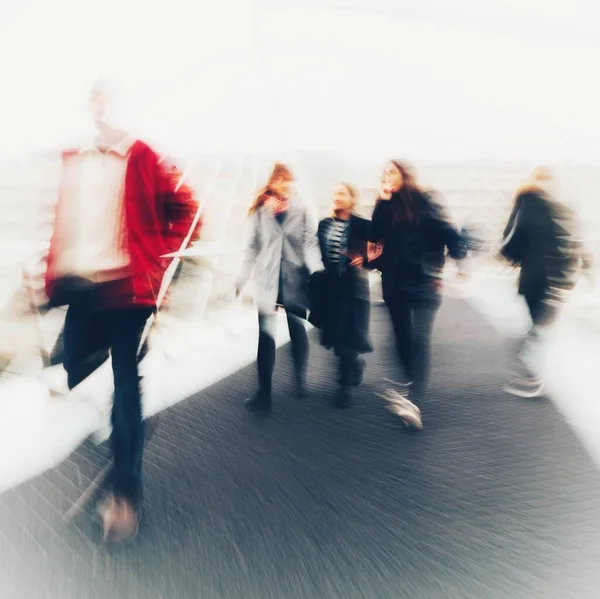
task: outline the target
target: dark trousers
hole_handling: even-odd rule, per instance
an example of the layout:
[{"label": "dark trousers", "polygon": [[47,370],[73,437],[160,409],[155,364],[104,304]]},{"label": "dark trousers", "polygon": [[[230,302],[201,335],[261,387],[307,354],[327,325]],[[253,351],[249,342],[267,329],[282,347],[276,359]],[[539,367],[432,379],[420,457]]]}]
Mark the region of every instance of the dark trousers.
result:
[{"label": "dark trousers", "polygon": [[[272,382],[272,377],[275,361],[276,345],[275,341],[277,318],[276,314],[259,314],[259,337],[257,357],[257,367],[260,392],[271,394]],[[308,357],[308,338],[306,328],[307,310],[300,308],[286,308],[287,321],[289,330],[297,384],[303,386],[306,372]]]},{"label": "dark trousers", "polygon": [[540,343],[540,332],[544,329],[552,325],[556,318],[559,311],[557,306],[551,305],[544,301],[546,294],[544,289],[537,292],[524,294],[524,298],[532,321],[532,325],[528,332],[516,342],[515,353],[515,362],[513,368],[513,374],[517,377],[527,380],[536,380],[539,378],[527,367],[522,358],[522,353],[528,343]]},{"label": "dark trousers", "polygon": [[339,362],[339,375],[340,385],[343,387],[347,387],[352,386],[358,366],[358,352],[347,349],[338,350]]},{"label": "dark trousers", "polygon": [[114,460],[113,492],[117,495],[137,502],[141,499],[142,487],[142,461],[145,428],[143,420],[140,387],[140,377],[138,373],[138,348],[146,322],[152,312],[152,308],[132,308],[116,310],[103,310],[98,302],[99,286],[95,286],[77,294],[70,299],[64,326],[64,365],[68,375],[68,385],[70,390],[86,378],[107,359],[110,350],[115,388],[111,419],[113,428],[111,438]]},{"label": "dark trousers", "polygon": [[546,293],[537,293],[535,294],[526,294],[524,296],[532,322],[534,327],[547,326],[553,322],[557,314],[557,308],[544,301]]},{"label": "dark trousers", "polygon": [[410,304],[398,300],[387,303],[391,318],[396,340],[398,356],[408,382],[412,382],[411,390],[413,397],[413,401],[419,402],[425,394],[429,378],[430,363],[431,338],[434,321],[439,305],[426,305],[422,307],[415,307]]}]

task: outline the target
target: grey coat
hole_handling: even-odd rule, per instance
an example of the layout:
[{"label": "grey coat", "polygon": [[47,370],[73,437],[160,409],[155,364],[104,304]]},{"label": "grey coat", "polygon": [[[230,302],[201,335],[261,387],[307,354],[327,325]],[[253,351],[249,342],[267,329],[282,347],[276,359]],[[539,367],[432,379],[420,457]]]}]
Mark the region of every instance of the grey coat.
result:
[{"label": "grey coat", "polygon": [[315,224],[302,199],[297,196],[290,200],[287,216],[281,225],[267,207],[263,206],[249,217],[249,230],[241,270],[236,282],[236,288],[241,290],[247,283],[254,270],[255,300],[259,313],[268,314],[275,311],[278,300],[280,279],[282,284],[283,306],[310,309],[309,275],[324,269],[317,237]]}]

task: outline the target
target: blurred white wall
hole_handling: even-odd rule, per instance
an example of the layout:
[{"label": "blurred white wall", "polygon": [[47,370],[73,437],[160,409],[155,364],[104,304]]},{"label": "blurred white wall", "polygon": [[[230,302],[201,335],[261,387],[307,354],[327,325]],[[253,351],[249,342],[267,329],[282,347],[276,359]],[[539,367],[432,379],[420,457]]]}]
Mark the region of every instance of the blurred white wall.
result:
[{"label": "blurred white wall", "polygon": [[594,78],[599,47],[597,3],[582,0],[550,3],[540,0],[478,2],[354,0],[258,0],[180,1],[108,0],[94,5],[78,0],[21,0],[2,9],[0,40],[4,66],[0,116],[0,152],[5,155],[24,149],[53,146],[85,133],[89,125],[86,110],[88,88],[98,75],[118,76],[129,86],[129,125],[141,135],[177,151],[231,148],[280,152],[288,148],[334,149],[358,156],[408,155],[417,160],[481,159],[536,162],[595,161],[600,154],[600,89]]}]

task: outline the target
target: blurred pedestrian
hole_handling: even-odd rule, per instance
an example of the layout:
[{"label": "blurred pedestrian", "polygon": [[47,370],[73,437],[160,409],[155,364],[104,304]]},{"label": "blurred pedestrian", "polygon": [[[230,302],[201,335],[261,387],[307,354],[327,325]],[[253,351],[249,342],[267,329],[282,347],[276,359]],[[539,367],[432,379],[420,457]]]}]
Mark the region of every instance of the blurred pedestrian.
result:
[{"label": "blurred pedestrian", "polygon": [[518,343],[515,354],[513,380],[504,390],[517,397],[532,398],[543,395],[544,383],[523,361],[524,349],[532,342],[539,341],[543,332],[554,323],[568,291],[573,289],[579,269],[589,270],[591,262],[577,230],[577,223],[573,210],[557,199],[554,177],[550,170],[539,166],[533,173],[530,181],[517,191],[512,211],[505,228],[500,254],[509,262],[520,269],[518,291],[525,299],[532,325],[529,331]]},{"label": "blurred pedestrian", "polygon": [[257,195],[249,211],[249,233],[240,273],[236,281],[236,295],[238,297],[253,273],[255,302],[258,310],[259,336],[257,357],[258,391],[245,402],[246,407],[253,409],[270,410],[272,398],[272,378],[275,361],[277,309],[282,306],[286,313],[295,368],[296,391],[298,396],[307,395],[306,375],[309,347],[306,326],[306,320],[310,303],[309,276],[323,270],[315,227],[305,202],[295,193],[293,173],[284,164],[275,164],[267,184]]},{"label": "blurred pedestrian", "polygon": [[340,407],[346,407],[351,399],[350,387],[359,385],[362,380],[366,361],[358,356],[373,351],[369,331],[370,307],[370,291],[368,273],[365,267],[368,263],[369,221],[356,215],[355,210],[359,198],[358,189],[347,183],[342,183],[335,189],[332,215],[319,222],[318,235],[322,258],[325,268],[318,287],[318,299],[314,298],[314,308],[310,321],[321,328],[321,344],[328,349],[333,349],[339,360],[339,379],[340,387],[335,403]]},{"label": "blurred pedestrian", "polygon": [[144,427],[138,365],[143,333],[148,319],[154,312],[167,262],[161,256],[177,245],[172,238],[177,234],[180,214],[173,216],[168,204],[172,201],[167,174],[159,165],[159,157],[148,145],[132,137],[113,120],[116,98],[112,84],[100,80],[91,91],[90,107],[98,135],[81,148],[63,153],[62,177],[46,271],[46,293],[52,307],[68,305],[63,332],[64,360],[69,389],[75,388],[111,355],[114,380],[111,444],[114,456],[114,468],[110,492],[101,509],[105,540],[115,542],[128,540],[137,534],[142,498],[142,459],[144,443]]},{"label": "blurred pedestrian", "polygon": [[431,337],[435,316],[441,304],[442,275],[447,248],[452,258],[459,260],[466,256],[467,248],[462,238],[446,216],[442,207],[431,192],[426,192],[419,187],[410,167],[402,161],[391,160],[385,165],[379,197],[372,216],[370,239],[384,248],[376,266],[382,273],[383,297],[389,311],[395,335],[399,360],[404,372],[404,379],[397,387],[388,390],[384,396],[390,401],[390,408],[400,416],[407,425],[422,429],[422,418],[419,406],[425,395],[429,378]]}]

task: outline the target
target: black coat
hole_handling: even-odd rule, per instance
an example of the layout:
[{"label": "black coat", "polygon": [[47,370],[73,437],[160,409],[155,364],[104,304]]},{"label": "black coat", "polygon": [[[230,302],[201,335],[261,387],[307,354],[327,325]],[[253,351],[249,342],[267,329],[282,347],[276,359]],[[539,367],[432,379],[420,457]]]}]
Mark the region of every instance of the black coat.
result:
[{"label": "black coat", "polygon": [[393,201],[400,201],[393,196],[391,200],[380,200],[376,205],[373,213],[369,238],[373,242],[383,242],[383,253],[375,265],[382,273],[383,296],[386,303],[395,302],[412,303],[417,306],[440,301],[439,280],[442,274],[447,249],[451,257],[457,259],[464,258],[467,252],[467,244],[445,215],[443,209],[430,195],[423,192],[414,192],[412,197],[413,205],[413,218],[409,221],[394,223],[393,214]]},{"label": "black coat", "polygon": [[[329,228],[333,222],[333,218],[326,218],[319,223],[318,235],[325,271],[312,276],[311,284],[313,308],[309,320],[313,325],[321,329],[321,343],[329,349],[334,347],[337,354],[348,351],[360,353],[373,352],[369,331],[370,309],[370,289],[367,271],[362,268],[351,267],[345,257],[341,257],[341,267],[328,261],[327,250],[327,236]],[[348,253],[361,255],[366,265],[366,254],[369,231],[369,221],[353,215],[350,219],[346,249]]]},{"label": "black coat", "polygon": [[573,212],[566,206],[553,201],[541,190],[531,187],[518,195],[504,232],[504,238],[501,253],[507,260],[520,267],[519,293],[530,298],[542,297],[551,287],[566,289],[573,287],[575,274],[583,259],[582,245],[575,232],[575,220]]}]

